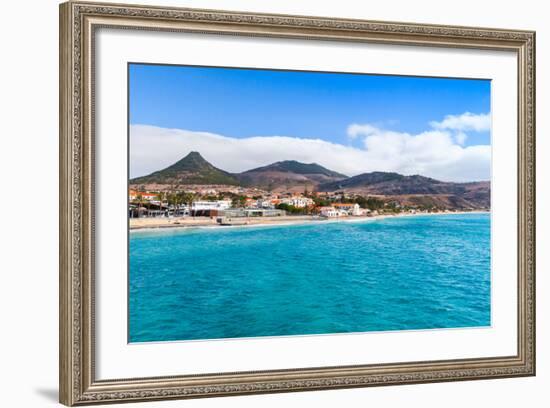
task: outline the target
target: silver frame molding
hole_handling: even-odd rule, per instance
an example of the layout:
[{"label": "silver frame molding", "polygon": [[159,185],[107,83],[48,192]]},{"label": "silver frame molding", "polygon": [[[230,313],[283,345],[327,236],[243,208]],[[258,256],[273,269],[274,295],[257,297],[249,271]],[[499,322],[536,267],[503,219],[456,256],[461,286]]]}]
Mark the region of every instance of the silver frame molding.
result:
[{"label": "silver frame molding", "polygon": [[[535,32],[525,31],[295,16],[260,14],[207,10],[77,2],[60,4],[60,301],[60,402],[69,406],[96,403],[123,402],[356,387],[524,376],[535,376]],[[418,45],[512,51],[517,54],[518,68],[518,257],[518,347],[516,355],[486,358],[387,364],[326,367],[253,372],[103,380],[95,379],[94,321],[94,34],[98,27],[254,36],[365,42],[405,45]]]}]

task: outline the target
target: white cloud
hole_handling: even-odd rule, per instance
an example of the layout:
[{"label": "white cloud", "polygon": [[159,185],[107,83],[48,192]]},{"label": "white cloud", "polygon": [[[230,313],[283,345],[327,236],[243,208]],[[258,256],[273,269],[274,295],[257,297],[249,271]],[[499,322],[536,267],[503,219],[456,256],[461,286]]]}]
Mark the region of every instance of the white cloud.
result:
[{"label": "white cloud", "polygon": [[393,171],[408,175],[419,174],[447,181],[465,181],[486,180],[490,179],[490,163],[491,157],[490,146],[486,145],[463,147],[455,140],[450,132],[442,130],[432,130],[415,135],[383,130],[369,124],[353,124],[348,127],[348,135],[361,141],[362,145],[358,147],[341,145],[318,139],[306,139],[284,136],[253,137],[238,139],[210,133],[173,129],[168,129],[144,125],[132,125],[130,129],[130,177],[141,176],[169,166],[191,151],[198,151],[215,166],[230,172],[239,172],[283,160],[296,160],[308,163],[315,162],[328,168],[351,176],[370,171]]},{"label": "white cloud", "polygon": [[491,117],[489,113],[485,114],[475,114],[468,112],[458,115],[449,115],[445,116],[444,120],[440,122],[434,121],[430,122],[430,124],[434,129],[441,130],[472,131],[480,132],[485,131],[489,131],[491,127]]},{"label": "white cloud", "polygon": [[464,145],[465,142],[467,138],[467,134],[463,132],[457,132],[454,136],[455,141],[460,145]]},{"label": "white cloud", "polygon": [[368,124],[362,124],[362,125],[353,123],[355,124],[353,124],[349,125],[347,129],[347,134],[350,139],[356,139],[358,136],[363,135],[365,136],[369,134],[373,133],[377,131],[377,128],[372,125]]},{"label": "white cloud", "polygon": [[465,181],[486,180],[490,179],[490,169],[491,153],[490,146],[486,145],[464,147],[456,141],[456,136],[447,131],[433,130],[414,135],[408,133],[389,131],[367,126],[358,133],[357,137],[363,134],[364,154],[368,162],[369,170],[395,171],[406,175],[419,174],[447,181]]}]

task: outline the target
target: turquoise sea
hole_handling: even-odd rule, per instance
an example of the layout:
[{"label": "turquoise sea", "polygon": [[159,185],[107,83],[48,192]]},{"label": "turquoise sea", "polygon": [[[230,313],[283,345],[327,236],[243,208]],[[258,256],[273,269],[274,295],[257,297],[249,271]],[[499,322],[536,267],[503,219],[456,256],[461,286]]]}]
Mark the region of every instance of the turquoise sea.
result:
[{"label": "turquoise sea", "polygon": [[397,330],[490,326],[490,214],[465,214],[428,215],[348,222],[323,222],[299,225],[131,231],[129,241],[129,342],[140,342],[340,333]]}]

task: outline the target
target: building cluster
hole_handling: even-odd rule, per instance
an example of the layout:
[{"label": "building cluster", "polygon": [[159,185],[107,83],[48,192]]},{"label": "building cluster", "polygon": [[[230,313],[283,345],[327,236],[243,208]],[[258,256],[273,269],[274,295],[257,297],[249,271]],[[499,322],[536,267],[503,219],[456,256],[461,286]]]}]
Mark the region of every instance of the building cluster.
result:
[{"label": "building cluster", "polygon": [[226,210],[232,207],[232,201],[227,199],[219,200],[196,200],[189,203],[183,203],[175,205],[162,200],[160,193],[140,192],[133,190],[129,190],[129,215],[131,218],[169,215],[178,216],[186,216],[190,215],[197,216],[208,216],[217,215],[222,211]]},{"label": "building cluster", "polygon": [[[359,204],[351,202],[339,202],[324,206],[317,206],[312,198],[297,194],[277,194],[266,193],[254,196],[249,195],[236,206],[234,200],[226,198],[218,199],[204,199],[204,195],[196,194],[196,197],[203,197],[187,203],[171,204],[162,199],[164,193],[141,192],[134,190],[129,190],[129,214],[131,218],[169,215],[174,216],[244,217],[279,216],[286,215],[285,209],[290,208],[312,210],[307,212],[317,214],[323,217],[332,218],[352,216],[366,216],[373,215],[369,209],[361,208]],[[219,196],[220,191],[213,189],[203,189],[206,195]],[[342,200],[344,197],[325,197]]]},{"label": "building cluster", "polygon": [[330,218],[352,216],[366,216],[370,214],[370,210],[361,208],[358,203],[335,203],[330,206],[325,206],[318,208],[320,215]]},{"label": "building cluster", "polygon": [[263,197],[258,199],[250,198],[245,199],[245,207],[249,208],[253,208],[274,209],[279,205],[284,204],[298,208],[306,208],[311,207],[315,205],[314,201],[311,198],[298,195],[286,196],[282,196],[272,195],[274,196]]},{"label": "building cluster", "polygon": [[[204,196],[221,194],[226,193],[237,195],[250,196],[255,196],[265,194],[265,191],[256,187],[247,187],[227,185],[195,185],[192,184],[184,186],[184,192],[195,194],[199,196]],[[177,191],[182,191],[180,186],[176,186],[164,184],[152,185],[138,185],[134,184],[130,190],[138,194],[138,190],[143,191],[154,189],[154,191],[167,193]]]}]

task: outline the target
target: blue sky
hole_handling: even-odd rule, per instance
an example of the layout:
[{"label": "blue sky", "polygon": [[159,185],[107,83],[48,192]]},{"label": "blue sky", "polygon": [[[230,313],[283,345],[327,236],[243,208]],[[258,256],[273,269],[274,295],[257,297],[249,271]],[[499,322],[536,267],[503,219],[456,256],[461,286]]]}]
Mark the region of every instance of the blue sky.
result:
[{"label": "blue sky", "polygon": [[394,171],[403,174],[419,174],[447,181],[473,181],[490,179],[491,148],[490,80],[482,80],[287,71],[137,64],[129,64],[130,177],[137,177],[167,167],[191,151],[198,151],[214,165],[227,171],[239,172],[283,160],[296,160],[307,163],[316,163],[350,176],[372,171]]},{"label": "blue sky", "polygon": [[[130,64],[130,123],[216,133],[235,138],[258,136],[291,136],[303,138],[319,138],[341,144],[350,143],[345,129],[352,123],[369,123],[381,128],[402,132],[419,133],[429,128],[429,122],[442,120],[446,115],[457,115],[465,112],[478,113],[490,113],[490,80],[480,80],[327,73],[158,65]],[[490,133],[486,131],[469,134],[464,146],[490,143]]]}]

